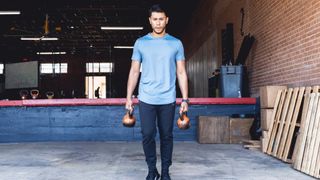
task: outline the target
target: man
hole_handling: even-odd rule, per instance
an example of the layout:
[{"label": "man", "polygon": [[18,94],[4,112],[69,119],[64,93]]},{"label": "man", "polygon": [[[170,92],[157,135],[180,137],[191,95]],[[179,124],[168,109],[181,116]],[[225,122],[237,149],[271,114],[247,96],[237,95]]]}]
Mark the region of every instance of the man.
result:
[{"label": "man", "polygon": [[169,171],[169,167],[172,163],[173,139],[173,126],[175,110],[176,100],[175,82],[177,77],[183,98],[179,112],[181,113],[188,110],[188,85],[185,64],[184,50],[181,41],[166,33],[166,27],[169,19],[164,9],[159,5],[153,5],[149,10],[149,21],[152,28],[152,32],[138,39],[135,43],[133,51],[131,68],[129,74],[127,88],[127,92],[126,109],[132,111],[132,102],[131,98],[139,77],[141,63],[142,65],[142,71],[139,86],[139,109],[141,124],[141,129],[143,140],[143,148],[149,171],[146,179],[149,180],[159,179],[160,177],[156,167],[156,148],[155,137],[157,132],[156,125],[157,123],[160,136],[161,168],[161,180],[170,180]]},{"label": "man", "polygon": [[100,87],[98,87],[95,91],[95,98],[96,96],[99,100],[100,96]]},{"label": "man", "polygon": [[208,96],[211,97],[219,97],[219,84],[220,78],[219,80],[220,76],[220,69],[215,69],[215,70],[212,74],[212,75],[208,80]]}]

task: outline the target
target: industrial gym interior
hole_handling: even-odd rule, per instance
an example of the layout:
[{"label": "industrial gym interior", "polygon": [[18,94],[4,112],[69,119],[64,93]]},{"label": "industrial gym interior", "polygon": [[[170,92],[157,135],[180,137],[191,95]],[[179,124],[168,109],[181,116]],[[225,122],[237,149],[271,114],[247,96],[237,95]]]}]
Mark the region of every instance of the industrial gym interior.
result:
[{"label": "industrial gym interior", "polygon": [[[45,0],[11,0],[0,4],[0,179],[42,179],[76,179],[139,180],[145,178],[146,168],[141,142],[139,111],[135,111],[136,125],[130,128],[123,126],[122,119],[125,114],[125,101],[132,51],[135,40],[151,31],[147,10],[152,4],[163,3],[168,9],[169,22],[166,32],[180,39],[184,46],[189,87],[189,105],[188,116],[192,126],[184,131],[174,124],[174,141],[173,164],[170,171],[172,179],[231,180],[303,180],[320,179],[320,35],[320,0],[314,0],[161,0],[83,0],[79,1]],[[181,93],[177,85],[177,103],[175,119],[179,119],[178,111],[181,100]],[[137,87],[134,94],[135,107],[139,108]]]}]

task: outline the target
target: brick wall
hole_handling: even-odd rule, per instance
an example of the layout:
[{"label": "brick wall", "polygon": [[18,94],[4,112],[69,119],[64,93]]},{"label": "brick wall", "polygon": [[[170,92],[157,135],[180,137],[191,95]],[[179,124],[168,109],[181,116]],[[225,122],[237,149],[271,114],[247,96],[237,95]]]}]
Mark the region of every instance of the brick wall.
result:
[{"label": "brick wall", "polygon": [[255,93],[259,86],[271,84],[280,84],[292,86],[300,86],[320,84],[320,14],[320,1],[316,0],[299,0],[293,1],[262,0],[258,1],[247,1],[247,8],[250,13],[250,20],[248,24],[250,32],[256,37],[257,41],[249,63],[251,74],[251,87]]},{"label": "brick wall", "polygon": [[[207,39],[216,31],[217,47],[212,47],[216,57],[211,60],[217,64],[221,64],[221,33],[221,29],[225,27],[226,23],[233,23],[234,29],[234,55],[237,56],[243,38],[240,34],[241,16],[240,9],[244,8],[245,15],[244,22],[244,34],[249,33],[255,37],[256,41],[247,60],[246,64],[248,68],[251,92],[251,96],[258,96],[258,90],[260,86],[269,85],[277,85],[302,86],[320,84],[320,19],[320,1],[316,0],[297,0],[293,1],[287,0],[282,1],[274,0],[219,0],[215,1],[203,0],[195,13],[185,37],[187,58],[194,59],[193,56]],[[187,61],[192,64],[198,61]]]}]

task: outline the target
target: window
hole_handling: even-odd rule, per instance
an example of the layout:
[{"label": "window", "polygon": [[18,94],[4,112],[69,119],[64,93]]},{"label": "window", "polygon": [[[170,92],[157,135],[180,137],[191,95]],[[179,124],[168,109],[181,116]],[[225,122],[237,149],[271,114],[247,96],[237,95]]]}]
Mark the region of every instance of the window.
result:
[{"label": "window", "polygon": [[60,66],[60,73],[67,73],[68,71],[68,64],[66,63],[61,63]]},{"label": "window", "polygon": [[4,72],[4,64],[1,63],[0,66],[0,74],[3,74]]},{"label": "window", "polygon": [[68,65],[67,63],[41,63],[40,66],[40,73],[43,74],[50,74],[57,73],[55,74],[67,73],[67,69]]},{"label": "window", "polygon": [[86,63],[86,72],[89,73],[112,73],[113,71],[113,63],[107,62],[105,63]]},{"label": "window", "polygon": [[100,72],[108,73],[109,72],[113,72],[113,63],[100,63]]},{"label": "window", "polygon": [[43,74],[49,74],[53,73],[53,64],[49,63],[41,63],[40,66],[40,73]]}]

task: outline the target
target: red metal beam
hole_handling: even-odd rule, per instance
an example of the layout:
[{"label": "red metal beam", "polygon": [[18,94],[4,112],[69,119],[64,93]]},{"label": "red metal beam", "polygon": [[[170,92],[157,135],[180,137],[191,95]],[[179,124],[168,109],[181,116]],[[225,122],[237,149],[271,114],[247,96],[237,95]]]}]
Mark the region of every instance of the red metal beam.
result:
[{"label": "red metal beam", "polygon": [[[0,107],[19,106],[75,106],[96,106],[111,105],[120,106],[125,105],[125,98],[118,98],[96,99],[83,99],[80,98],[76,99],[38,99],[32,100],[34,99],[26,100],[15,100],[13,101],[9,100],[0,101]],[[225,105],[232,104],[256,104],[256,98],[190,98],[190,105],[208,105],[221,104]],[[177,98],[177,104],[181,104],[181,98]],[[139,100],[135,99],[134,98],[134,103],[137,104]]]}]

